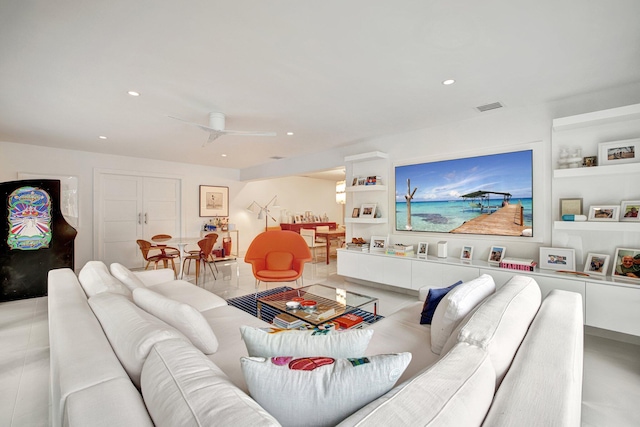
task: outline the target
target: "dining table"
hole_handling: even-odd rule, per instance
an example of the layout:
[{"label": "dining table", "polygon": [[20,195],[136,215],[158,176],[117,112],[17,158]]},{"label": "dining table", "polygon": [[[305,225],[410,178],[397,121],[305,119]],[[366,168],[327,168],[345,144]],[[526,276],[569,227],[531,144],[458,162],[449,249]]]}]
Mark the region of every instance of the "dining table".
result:
[{"label": "dining table", "polygon": [[326,244],[326,264],[329,264],[329,254],[331,244],[331,240],[335,240],[346,235],[345,230],[335,229],[336,230],[318,231],[317,228],[315,233],[316,237],[325,238]]}]

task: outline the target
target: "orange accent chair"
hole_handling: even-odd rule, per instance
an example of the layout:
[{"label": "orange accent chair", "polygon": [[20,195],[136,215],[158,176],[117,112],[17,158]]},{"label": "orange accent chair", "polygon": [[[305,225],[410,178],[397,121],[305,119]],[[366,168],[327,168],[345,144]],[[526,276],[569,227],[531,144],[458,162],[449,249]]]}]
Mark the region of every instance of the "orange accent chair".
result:
[{"label": "orange accent chair", "polygon": [[302,276],[305,263],[312,261],[312,254],[304,239],[299,233],[279,230],[262,232],[253,239],[245,255],[245,262],[251,263],[253,274],[256,279],[256,292],[261,282],[297,282]]}]

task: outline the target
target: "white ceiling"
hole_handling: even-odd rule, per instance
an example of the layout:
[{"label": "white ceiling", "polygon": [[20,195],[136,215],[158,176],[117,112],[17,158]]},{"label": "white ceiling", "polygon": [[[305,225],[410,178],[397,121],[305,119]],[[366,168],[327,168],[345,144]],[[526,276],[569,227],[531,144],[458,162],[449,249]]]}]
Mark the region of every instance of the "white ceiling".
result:
[{"label": "white ceiling", "polygon": [[[640,81],[640,2],[636,0],[543,0],[523,2],[504,0],[415,1],[361,0],[339,1],[264,0],[216,1],[117,0],[101,1],[34,1],[0,0],[0,140],[243,169],[273,161],[271,156],[296,157],[377,137],[465,119],[480,114],[475,107],[500,100],[507,108],[533,105]],[[203,148],[207,133],[166,116],[174,116],[206,125],[211,110],[227,114],[226,129],[276,131],[277,137],[224,136]],[[457,79],[455,85],[445,86],[440,83],[447,78]],[[138,98],[126,94],[130,89],[142,93]]]}]

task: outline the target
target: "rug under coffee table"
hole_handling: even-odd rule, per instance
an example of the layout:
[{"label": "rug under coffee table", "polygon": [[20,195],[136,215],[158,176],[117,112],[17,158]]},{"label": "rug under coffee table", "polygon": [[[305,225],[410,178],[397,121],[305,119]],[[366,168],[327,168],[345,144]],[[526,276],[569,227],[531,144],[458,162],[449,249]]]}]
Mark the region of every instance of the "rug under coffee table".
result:
[{"label": "rug under coffee table", "polygon": [[[263,304],[281,312],[286,313],[309,324],[316,326],[327,323],[344,315],[369,304],[374,304],[374,319],[377,315],[377,308],[378,298],[360,294],[343,289],[330,287],[325,285],[315,284],[262,297],[257,299],[257,317],[262,319],[261,312]],[[294,309],[287,309],[286,303],[294,298],[317,301],[316,310]]]}]

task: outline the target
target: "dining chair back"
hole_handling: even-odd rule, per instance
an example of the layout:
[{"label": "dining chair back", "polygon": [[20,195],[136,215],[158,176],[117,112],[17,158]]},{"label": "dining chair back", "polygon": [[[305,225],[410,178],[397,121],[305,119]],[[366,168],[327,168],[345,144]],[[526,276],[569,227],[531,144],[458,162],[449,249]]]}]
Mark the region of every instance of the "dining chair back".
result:
[{"label": "dining chair back", "polygon": [[300,228],[300,234],[306,242],[307,246],[311,249],[315,262],[317,262],[317,249],[319,248],[324,249],[325,255],[326,257],[326,247],[325,243],[319,242],[316,241],[316,231],[313,229]]},{"label": "dining chair back", "polygon": [[311,252],[304,239],[300,234],[292,231],[264,231],[257,235],[249,246],[245,255],[245,262],[252,264],[252,271],[256,280],[256,290],[258,289],[260,282],[291,282],[301,280],[305,263],[312,260]]},{"label": "dining chair back", "polygon": [[[203,262],[204,271],[205,273],[207,264],[215,280],[216,276],[211,265],[212,264],[206,261],[213,260],[212,255],[213,250],[217,237],[217,233],[214,237],[206,237],[197,242],[200,249],[197,253],[192,253],[184,257],[182,268],[183,276],[185,269],[184,263],[189,262],[187,269],[187,274],[188,274],[191,261],[193,259],[196,263],[196,285],[198,284],[200,269],[200,263]],[[214,267],[217,269],[214,262]]]},{"label": "dining chair back", "polygon": [[168,263],[170,260],[174,274],[174,278],[176,274],[175,265],[174,259],[179,255],[165,253],[162,248],[152,245],[151,242],[144,240],[140,239],[136,241],[141,251],[142,255],[144,259],[147,263],[144,270],[147,270],[152,261],[154,264],[154,269],[157,269],[158,263],[163,262],[164,267],[167,268],[168,267]]}]

